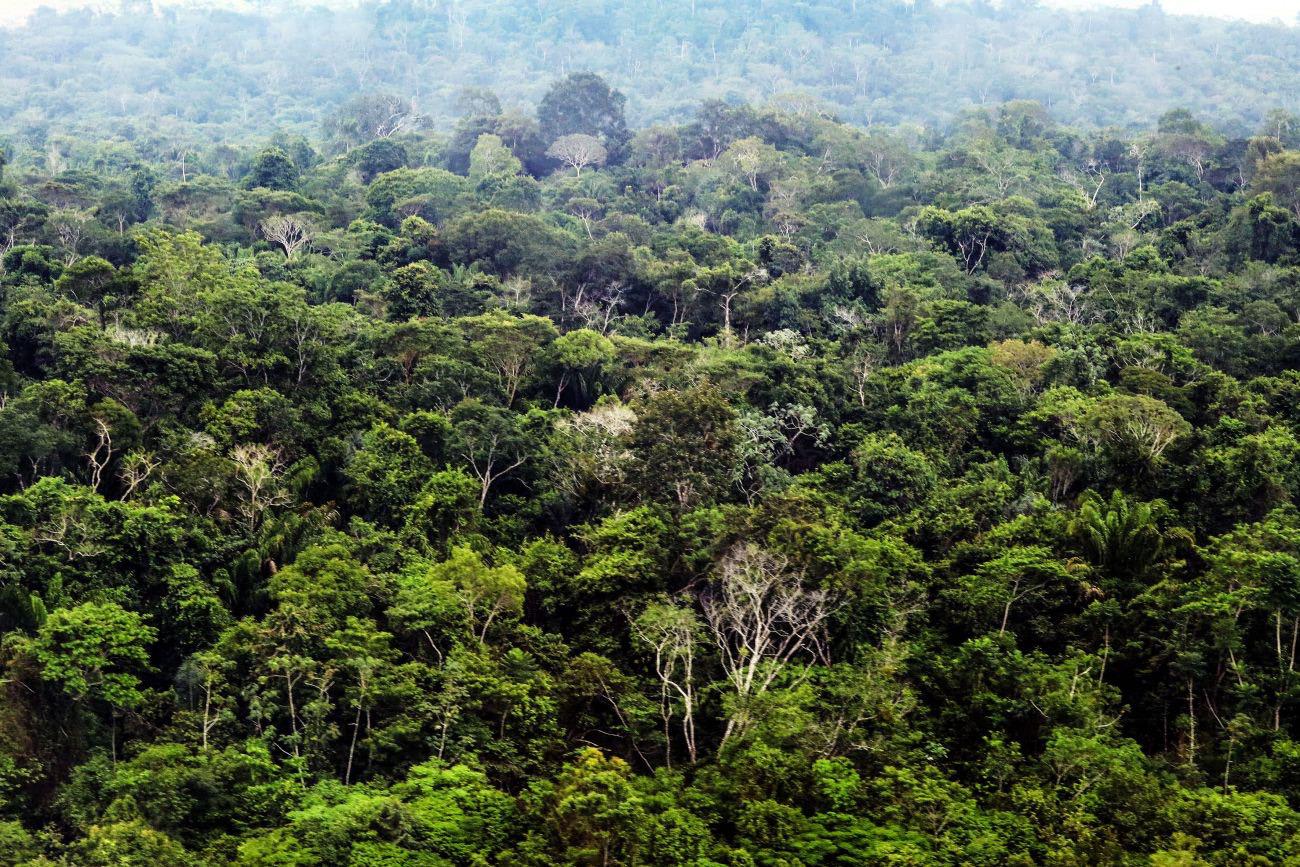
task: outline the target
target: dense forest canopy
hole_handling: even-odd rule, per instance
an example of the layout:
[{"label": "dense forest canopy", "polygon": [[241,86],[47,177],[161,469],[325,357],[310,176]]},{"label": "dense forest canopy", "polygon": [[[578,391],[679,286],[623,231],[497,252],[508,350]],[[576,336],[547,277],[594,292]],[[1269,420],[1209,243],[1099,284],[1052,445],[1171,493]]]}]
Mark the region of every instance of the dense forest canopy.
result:
[{"label": "dense forest canopy", "polygon": [[[258,867],[1007,865],[1188,867],[1300,863],[1300,119],[1288,112],[1295,31],[1113,12],[1071,17],[1029,6],[884,7],[863,1],[833,9],[801,4],[498,5],[393,3],[265,18],[195,11],[121,17],[46,14],[3,36],[9,142],[0,167],[0,866]],[[1076,102],[1058,75],[1120,43],[1178,53],[1187,73],[1159,79],[1119,63]],[[858,85],[836,56],[874,69]],[[1003,53],[959,49],[992,38]]]},{"label": "dense forest canopy", "polygon": [[248,142],[277,130],[314,136],[322,123],[357,94],[384,94],[401,102],[421,124],[445,130],[459,114],[464,88],[493,87],[508,108],[528,114],[552,78],[575,71],[597,71],[627,95],[633,124],[685,121],[704,99],[756,103],[813,103],[849,123],[949,125],[967,108],[1032,98],[1070,126],[1143,128],[1169,108],[1186,107],[1223,130],[1245,135],[1273,108],[1300,110],[1300,28],[1167,15],[1157,7],[1063,12],[1028,0],[935,2],[931,0],[829,0],[789,3],[766,0],[540,0],[524,3],[495,0],[385,0],[357,6],[278,2],[246,14],[205,7],[164,6],[154,15],[148,0],[123,0],[121,14],[41,11],[23,28],[0,31],[0,134],[28,160],[76,166],[82,145],[112,139],[141,158],[157,162],[176,149]]}]

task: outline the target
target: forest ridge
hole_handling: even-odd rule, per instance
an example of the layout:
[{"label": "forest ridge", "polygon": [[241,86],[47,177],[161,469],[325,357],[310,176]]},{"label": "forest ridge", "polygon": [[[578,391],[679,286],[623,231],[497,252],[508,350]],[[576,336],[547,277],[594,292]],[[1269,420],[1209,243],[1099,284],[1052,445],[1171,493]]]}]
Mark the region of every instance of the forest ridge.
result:
[{"label": "forest ridge", "polygon": [[386,93],[409,102],[423,125],[446,131],[461,113],[457,100],[465,87],[493,87],[508,108],[528,115],[553,77],[577,71],[596,71],[627,95],[633,125],[681,121],[706,99],[760,103],[816,100],[826,113],[856,124],[949,125],[967,108],[1029,98],[1045,106],[1056,120],[1078,127],[1146,128],[1161,113],[1181,106],[1232,135],[1249,135],[1272,107],[1300,111],[1300,28],[1168,15],[1154,7],[1066,12],[1023,0],[998,3],[877,0],[783,3],[760,0],[638,0],[634,2],[451,0],[388,0],[332,9],[294,2],[266,3],[257,14],[168,5],[154,15],[148,0],[123,0],[119,14],[39,12],[25,28],[0,29],[0,136],[32,160],[78,161],[76,150],[86,143],[122,139],[151,161],[164,160],[169,149],[255,141],[278,130],[315,137],[322,122],[357,93]]}]

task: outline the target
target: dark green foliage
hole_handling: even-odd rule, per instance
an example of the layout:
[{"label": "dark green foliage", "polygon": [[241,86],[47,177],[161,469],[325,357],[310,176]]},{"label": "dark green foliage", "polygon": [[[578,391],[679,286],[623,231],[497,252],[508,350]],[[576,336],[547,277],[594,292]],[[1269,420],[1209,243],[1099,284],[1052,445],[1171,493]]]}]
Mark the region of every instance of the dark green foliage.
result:
[{"label": "dark green foliage", "polygon": [[591,73],[575,73],[553,84],[539,103],[537,113],[543,142],[553,142],[562,137],[573,134],[583,134],[596,137],[608,150],[610,163],[619,163],[626,155],[626,148],[631,136],[624,116],[625,96],[608,85],[601,77]]},{"label": "dark green foliage", "polygon": [[260,188],[281,191],[293,191],[298,182],[298,168],[287,154],[281,148],[270,148],[257,154],[245,179],[245,184],[249,189]]},{"label": "dark green foliage", "polygon": [[[1300,286],[1297,123],[1277,112],[1249,139],[1200,119],[1224,91],[1202,87],[1190,111],[1107,99],[1136,91],[1120,59],[1075,108],[1014,100],[926,132],[833,119],[953,117],[985,69],[984,48],[948,69],[926,39],[984,47],[993,23],[1041,64],[1032,88],[1009,70],[995,89],[1063,94],[1058,19],[1037,7],[661,3],[630,26],[626,8],[402,2],[313,14],[310,53],[283,27],[279,57],[293,73],[264,118],[257,17],[181,10],[124,17],[43,14],[19,38],[0,30],[11,87],[0,98],[15,132],[0,196],[0,865],[690,865],[1229,865],[1294,863],[1300,856]],[[164,59],[183,90],[193,66],[246,82],[236,131],[229,87],[189,95],[183,124],[109,120],[138,84],[130,65],[118,97],[94,102],[91,82],[61,88],[59,110],[31,110],[73,56],[168,44],[180,27],[220,20],[211,35]],[[1168,18],[1152,10],[1094,13],[1089,52],[1143,51],[1181,39],[1179,91],[1238,62],[1251,35],[1286,57],[1291,32]],[[609,162],[559,171],[544,155],[556,137],[598,137]],[[836,109],[790,94],[762,107],[740,101],[759,81],[824,92]],[[332,77],[360,53],[381,91],[343,94]],[[1265,85],[1234,74],[1235,104],[1290,81],[1283,63]],[[533,76],[524,36],[557,66],[607,72]],[[718,99],[684,111],[678,96],[705,78]],[[500,94],[454,87],[500,67]],[[1089,131],[1107,119],[1136,123],[1143,132]],[[291,245],[270,238],[287,221],[303,234]],[[159,113],[175,115],[172,90],[155,90]],[[634,134],[624,114],[662,121]],[[425,115],[457,102],[460,120]]]}]

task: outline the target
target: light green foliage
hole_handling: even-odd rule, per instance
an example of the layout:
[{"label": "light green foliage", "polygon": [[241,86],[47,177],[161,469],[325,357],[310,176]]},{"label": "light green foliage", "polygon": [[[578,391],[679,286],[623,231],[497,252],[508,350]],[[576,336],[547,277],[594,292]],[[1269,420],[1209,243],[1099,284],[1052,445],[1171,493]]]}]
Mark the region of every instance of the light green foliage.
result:
[{"label": "light green foliage", "polygon": [[[0,102],[0,633],[0,864],[826,867],[833,865],[1264,865],[1300,856],[1300,216],[1292,212],[1300,121],[1283,111],[1254,118],[1295,76],[1244,51],[1289,56],[1292,32],[1181,19],[1154,9],[1090,13],[1088,39],[1065,38],[1061,12],[1029,4],[720,4],[713,0],[598,5],[378,2],[334,11],[147,9],[132,0],[125,16],[42,13],[24,30],[0,30],[6,84]],[[284,219],[303,220],[311,243],[267,245]],[[84,71],[85,57],[115,72],[111,92]],[[1179,68],[1154,88],[1144,69]]]},{"label": "light green foliage", "polygon": [[521,612],[525,589],[525,578],[512,564],[489,568],[474,551],[468,548],[458,547],[452,550],[449,559],[431,569],[426,579],[430,587],[447,587],[459,600],[467,631],[482,643],[493,623],[499,617],[517,616]]},{"label": "light green foliage", "polygon": [[491,134],[483,134],[479,138],[470,154],[469,173],[470,179],[480,184],[494,176],[504,175],[511,176],[519,174],[522,170],[522,164],[504,144],[499,136]]},{"label": "light green foliage", "polygon": [[148,663],[148,646],[156,637],[156,631],[143,624],[139,615],[112,603],[85,603],[74,608],[54,611],[42,625],[30,645],[30,652],[40,667],[42,679],[60,687],[72,700],[99,699],[119,708],[134,708],[144,700],[139,673]]}]

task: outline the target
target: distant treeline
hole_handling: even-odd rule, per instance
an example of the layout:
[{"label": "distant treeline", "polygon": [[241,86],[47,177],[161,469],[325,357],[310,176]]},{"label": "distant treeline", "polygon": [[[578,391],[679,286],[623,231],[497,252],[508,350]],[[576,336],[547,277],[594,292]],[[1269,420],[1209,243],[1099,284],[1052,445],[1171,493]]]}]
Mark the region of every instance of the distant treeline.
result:
[{"label": "distant treeline", "polygon": [[120,14],[40,12],[25,28],[0,33],[0,135],[15,158],[54,165],[73,157],[81,141],[113,139],[156,162],[176,148],[244,141],[280,130],[315,136],[345,102],[359,94],[389,98],[410,106],[420,125],[445,129],[463,112],[466,95],[484,87],[508,95],[506,109],[536,103],[548,81],[572,71],[597,71],[628,95],[628,114],[636,124],[683,120],[704,99],[817,108],[856,124],[951,124],[966,109],[1017,99],[1039,100],[1058,121],[1084,127],[1139,127],[1173,106],[1187,107],[1209,122],[1244,133],[1273,108],[1295,109],[1300,91],[1300,29],[1166,15],[1157,8],[1068,13],[1027,2],[902,3],[895,0],[783,3],[754,0],[661,0],[640,2],[388,0],[345,11],[282,5],[259,14],[169,8],[155,15],[143,0],[124,0]]}]

